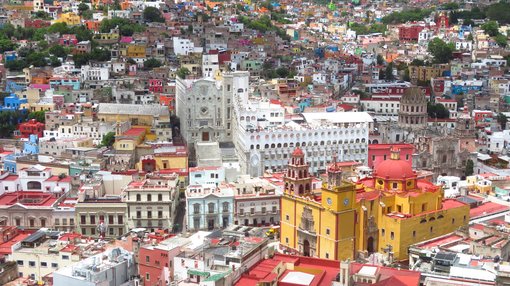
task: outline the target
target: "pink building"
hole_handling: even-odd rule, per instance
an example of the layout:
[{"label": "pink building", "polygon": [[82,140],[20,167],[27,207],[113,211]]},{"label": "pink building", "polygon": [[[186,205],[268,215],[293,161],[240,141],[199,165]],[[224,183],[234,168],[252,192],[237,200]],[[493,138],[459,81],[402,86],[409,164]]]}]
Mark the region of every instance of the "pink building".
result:
[{"label": "pink building", "polygon": [[149,83],[148,81],[149,87],[149,91],[157,93],[159,93],[163,92],[163,80],[159,79],[149,79]]},{"label": "pink building", "polygon": [[408,161],[412,166],[412,157],[414,150],[413,144],[369,144],[368,149],[368,167],[373,168],[371,169],[377,168],[378,164],[386,160],[390,159],[391,152],[391,148],[394,147],[400,149],[400,157],[404,160]]},{"label": "pink building", "polygon": [[188,238],[178,237],[172,237],[165,240],[142,246],[139,251],[139,274],[145,278],[143,284],[144,286],[159,285],[167,285],[167,281],[172,281],[174,277],[173,259],[181,253],[181,248],[191,242]]},{"label": "pink building", "polygon": [[68,46],[75,46],[78,42],[76,35],[72,34],[65,34],[61,36],[59,40],[59,45]]}]

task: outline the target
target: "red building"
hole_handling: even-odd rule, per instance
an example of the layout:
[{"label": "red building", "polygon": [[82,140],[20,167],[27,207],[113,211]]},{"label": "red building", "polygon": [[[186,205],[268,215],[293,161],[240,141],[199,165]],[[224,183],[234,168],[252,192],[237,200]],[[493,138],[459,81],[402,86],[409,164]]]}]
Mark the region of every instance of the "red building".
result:
[{"label": "red building", "polygon": [[[396,98],[400,99],[409,87],[398,87],[392,86],[394,87],[388,87],[376,89],[375,88],[372,92],[372,99],[394,98]],[[422,93],[426,96],[427,100],[430,100],[431,90],[432,89],[428,86],[424,87],[420,87]]]},{"label": "red building", "polygon": [[419,33],[426,27],[419,25],[405,25],[399,27],[399,40],[402,41],[418,41],[419,37]]},{"label": "red building", "polygon": [[37,29],[50,26],[50,21],[48,21],[40,19],[25,19],[25,28],[35,28]]},{"label": "red building", "polygon": [[412,155],[414,151],[414,148],[412,144],[369,144],[368,149],[368,167],[373,169],[377,167],[380,163],[390,158],[391,152],[391,148],[394,147],[400,150],[400,155],[402,159],[408,162],[412,166]]},{"label": "red building", "polygon": [[163,92],[163,80],[161,79],[149,79],[148,82],[148,90],[154,93],[159,93]]},{"label": "red building", "polygon": [[484,127],[489,126],[491,121],[492,121],[493,116],[493,112],[492,111],[474,110],[473,113],[473,117],[477,128],[478,127]]},{"label": "red building", "polygon": [[445,29],[449,27],[449,18],[447,13],[443,12],[441,12],[436,18],[435,20],[436,26],[439,29]]},{"label": "red building", "polygon": [[43,132],[45,129],[45,124],[39,122],[34,119],[32,119],[27,122],[20,123],[19,126],[20,138],[29,138],[30,135],[33,134],[37,135],[39,138],[43,137]]},{"label": "red building", "polygon": [[61,36],[59,40],[59,45],[66,46],[76,46],[76,45],[78,42],[76,35],[70,34],[65,34]]},{"label": "red building", "polygon": [[[147,244],[141,247],[139,251],[139,273],[145,277],[150,277],[149,280],[144,279],[143,286],[159,285],[167,285],[167,281],[174,278],[173,263],[174,257],[181,253],[181,248],[190,242],[190,240],[179,237],[170,237],[166,234],[159,236],[149,237],[153,244]],[[169,274],[168,278],[165,274]],[[165,240],[160,240],[162,238]]]}]

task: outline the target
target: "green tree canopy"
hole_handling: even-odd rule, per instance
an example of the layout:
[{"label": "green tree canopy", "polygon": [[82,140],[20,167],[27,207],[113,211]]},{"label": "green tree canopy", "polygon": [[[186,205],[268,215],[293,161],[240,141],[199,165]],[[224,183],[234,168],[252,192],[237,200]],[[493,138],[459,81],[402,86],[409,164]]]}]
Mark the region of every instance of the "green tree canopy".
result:
[{"label": "green tree canopy", "polygon": [[16,49],[17,45],[17,44],[8,39],[1,39],[0,42],[0,53],[3,53],[7,51],[11,51]]},{"label": "green tree canopy", "polygon": [[185,67],[181,67],[176,73],[176,75],[180,78],[185,79],[190,73],[190,71]]},{"label": "green tree canopy", "polygon": [[508,121],[508,119],[506,115],[502,113],[498,113],[496,120],[497,120],[497,121],[500,125],[502,130],[504,130],[506,129],[506,125]]},{"label": "green tree canopy", "polygon": [[57,57],[65,57],[67,56],[67,52],[65,48],[63,46],[59,45],[55,45],[48,49],[49,53]]},{"label": "green tree canopy", "polygon": [[160,10],[154,7],[146,7],[143,12],[143,16],[145,20],[145,21],[152,22],[165,22],[165,20]]},{"label": "green tree canopy", "polygon": [[453,51],[455,50],[453,44],[449,43],[449,44],[446,43],[442,40],[438,38],[435,38],[429,42],[428,46],[428,50],[434,58],[434,62],[439,63],[448,63],[452,58],[453,60]]},{"label": "green tree canopy", "polygon": [[494,38],[497,44],[502,47],[506,47],[507,45],[507,37],[502,34],[499,34],[494,37]]},{"label": "green tree canopy", "polygon": [[423,9],[415,8],[417,9],[405,10],[401,12],[394,12],[382,18],[382,22],[385,24],[394,24],[405,23],[411,21],[418,21],[422,20],[426,17],[427,17],[432,13],[433,9]]},{"label": "green tree canopy", "polygon": [[499,29],[498,31],[499,26],[497,22],[495,21],[490,21],[488,22],[483,24],[481,27],[484,31],[486,33],[490,36],[493,37],[499,34]]},{"label": "green tree canopy", "polygon": [[428,103],[427,106],[427,112],[429,117],[432,118],[436,118],[440,119],[449,118],[449,111],[444,105],[439,103],[437,104]]},{"label": "green tree canopy", "polygon": [[30,112],[28,115],[28,119],[34,119],[39,122],[44,123],[45,123],[45,111],[33,111],[35,112]]},{"label": "green tree canopy", "polygon": [[486,12],[487,17],[491,20],[496,21],[501,24],[509,24],[510,22],[510,4],[505,1],[504,1],[490,5],[487,9]]},{"label": "green tree canopy", "polygon": [[473,175],[474,171],[474,162],[470,159],[469,158],[466,162],[465,171],[465,176],[469,176]]},{"label": "green tree canopy", "polygon": [[144,63],[144,69],[148,70],[159,67],[163,65],[161,61],[157,59],[153,58],[148,58]]},{"label": "green tree canopy", "polygon": [[113,146],[113,145],[115,141],[115,132],[108,132],[108,133],[104,135],[101,142],[101,146],[109,147]]}]

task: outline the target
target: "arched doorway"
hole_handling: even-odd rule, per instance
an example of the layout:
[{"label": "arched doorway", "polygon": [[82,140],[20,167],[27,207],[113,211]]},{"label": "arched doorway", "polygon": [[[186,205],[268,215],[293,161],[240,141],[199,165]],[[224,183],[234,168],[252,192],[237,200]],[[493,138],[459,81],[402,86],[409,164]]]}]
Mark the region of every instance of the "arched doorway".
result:
[{"label": "arched doorway", "polygon": [[368,253],[373,253],[374,251],[374,239],[373,237],[369,237],[367,241],[367,249]]},{"label": "arched doorway", "polygon": [[310,256],[310,244],[308,240],[304,240],[303,245],[303,255],[306,256]]}]

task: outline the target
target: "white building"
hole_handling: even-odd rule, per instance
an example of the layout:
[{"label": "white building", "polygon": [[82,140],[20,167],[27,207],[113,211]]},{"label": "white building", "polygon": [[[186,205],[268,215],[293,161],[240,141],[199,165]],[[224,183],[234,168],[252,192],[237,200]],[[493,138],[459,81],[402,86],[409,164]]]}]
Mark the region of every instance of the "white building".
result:
[{"label": "white building", "polygon": [[234,186],[228,184],[217,186],[213,184],[205,184],[203,185],[191,185],[187,187],[186,192],[186,225],[189,230],[211,230],[219,228],[225,228],[233,222],[234,204]]},{"label": "white building", "polygon": [[156,174],[157,175],[149,175],[144,179],[140,181],[134,181],[129,184],[124,191],[125,197],[125,201],[127,205],[128,226],[131,228],[137,228],[142,227],[150,229],[154,231],[155,228],[164,229],[172,229],[176,207],[178,202],[179,190],[179,179],[177,174],[165,176]]},{"label": "white building", "polygon": [[238,181],[233,184],[236,186],[235,201],[235,208],[234,223],[249,226],[266,226],[279,223],[280,219],[280,198],[282,193],[277,191],[277,187],[262,178],[252,178],[248,175],[243,175],[238,177]]},{"label": "white building", "polygon": [[303,113],[286,120],[284,124],[278,126],[266,127],[257,124],[256,128],[248,129],[239,124],[234,143],[240,160],[241,172],[255,177],[262,175],[264,171],[277,171],[285,169],[290,155],[295,147],[302,147],[310,166],[310,172],[316,173],[324,171],[333,158],[333,154],[337,154],[341,160],[354,160],[366,163],[369,131],[372,127],[373,119],[367,112],[337,112],[335,113]]},{"label": "white building", "polygon": [[203,77],[207,78],[211,78],[214,77],[219,70],[219,65],[218,54],[206,54],[202,55],[202,73]]},{"label": "white building", "polygon": [[60,268],[53,273],[53,286],[100,286],[107,285],[111,286],[134,285],[129,283],[137,272],[133,254],[127,251],[122,248],[118,247],[93,256],[77,262],[65,267]]},{"label": "white building", "polygon": [[176,84],[176,111],[181,123],[181,133],[189,146],[193,146],[195,142],[228,142],[232,141],[233,126],[232,122],[233,96],[237,94],[247,98],[249,84],[248,83],[249,73],[245,72],[225,73],[221,81],[217,81],[209,79],[189,80],[177,79]]},{"label": "white building", "polygon": [[203,50],[202,47],[195,47],[194,43],[191,40],[177,37],[173,37],[173,45],[174,53],[177,55],[187,55],[191,53],[202,53]]},{"label": "white building", "polygon": [[397,98],[382,98],[378,99],[360,99],[360,103],[364,111],[371,113],[378,116],[398,116],[400,108],[400,100]]},{"label": "white building", "polygon": [[189,168],[189,185],[195,185],[210,184],[218,186],[220,183],[225,181],[225,170],[223,166],[209,166],[205,167],[195,167]]},{"label": "white building", "polygon": [[509,141],[510,141],[510,130],[504,130],[500,132],[494,132],[490,135],[488,135],[488,141],[487,145],[488,151],[495,153],[501,153],[506,146],[507,146]]},{"label": "white building", "polygon": [[84,81],[105,81],[109,79],[110,72],[108,68],[106,67],[92,67],[88,65],[85,65],[81,67],[81,80]]}]

